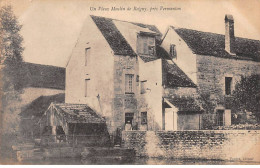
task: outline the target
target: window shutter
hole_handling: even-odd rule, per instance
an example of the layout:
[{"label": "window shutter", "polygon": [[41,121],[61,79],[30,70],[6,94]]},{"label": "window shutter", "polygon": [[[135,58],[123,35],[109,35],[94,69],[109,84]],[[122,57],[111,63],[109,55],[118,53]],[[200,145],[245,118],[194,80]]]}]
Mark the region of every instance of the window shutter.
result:
[{"label": "window shutter", "polygon": [[176,58],[177,60],[177,56],[176,47],[174,44],[171,44],[170,47],[170,55],[172,59]]}]

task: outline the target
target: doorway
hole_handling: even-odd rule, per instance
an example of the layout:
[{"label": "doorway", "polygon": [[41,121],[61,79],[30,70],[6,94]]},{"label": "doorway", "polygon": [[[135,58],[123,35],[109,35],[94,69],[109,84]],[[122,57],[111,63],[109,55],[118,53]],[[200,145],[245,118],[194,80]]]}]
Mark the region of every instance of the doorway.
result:
[{"label": "doorway", "polygon": [[217,125],[220,126],[224,126],[224,110],[217,110]]},{"label": "doorway", "polygon": [[165,130],[174,130],[174,114],[171,108],[165,108]]},{"label": "doorway", "polygon": [[125,113],[125,130],[132,130],[132,126],[134,115],[134,113]]}]

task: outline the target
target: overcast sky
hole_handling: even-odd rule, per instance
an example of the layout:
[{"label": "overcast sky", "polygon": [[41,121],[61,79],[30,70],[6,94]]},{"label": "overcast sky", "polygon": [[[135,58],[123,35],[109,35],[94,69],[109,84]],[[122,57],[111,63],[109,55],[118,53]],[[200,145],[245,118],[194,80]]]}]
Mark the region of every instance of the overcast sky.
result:
[{"label": "overcast sky", "polygon": [[[224,18],[225,14],[233,14],[235,21],[235,36],[260,40],[260,0],[249,0],[245,1],[239,0],[234,1],[228,0],[201,0],[197,1],[193,0],[157,1],[112,1],[108,2],[104,1],[92,1],[74,0],[70,1],[52,0],[1,0],[2,5],[8,3],[13,5],[15,13],[19,18],[20,22],[23,26],[21,33],[24,38],[24,61],[65,67],[77,39],[85,18],[90,14],[100,16],[115,18],[117,19],[156,25],[163,34],[169,25],[180,27],[189,28],[202,31],[224,34]],[[94,7],[98,9],[100,7],[107,8],[116,7],[131,8],[138,7],[147,8],[147,12],[132,11],[90,11],[90,7]],[[167,11],[159,10],[161,6],[168,8],[179,8],[182,10],[175,10]],[[151,7],[157,7],[158,11],[149,12]]]}]

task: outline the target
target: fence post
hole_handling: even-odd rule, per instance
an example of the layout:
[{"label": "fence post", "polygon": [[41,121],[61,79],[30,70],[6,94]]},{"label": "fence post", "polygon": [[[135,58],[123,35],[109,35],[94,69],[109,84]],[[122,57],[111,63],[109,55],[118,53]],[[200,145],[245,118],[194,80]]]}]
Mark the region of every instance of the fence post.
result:
[{"label": "fence post", "polygon": [[61,144],[59,142],[59,149],[60,157],[58,158],[61,158]]},{"label": "fence post", "polygon": [[76,124],[74,125],[73,136],[73,151],[74,153],[75,143],[74,145],[75,141],[74,143],[75,139],[74,136],[76,128]]},{"label": "fence post", "polygon": [[200,119],[201,115],[199,113],[199,131],[200,129]]},{"label": "fence post", "polygon": [[74,133],[73,135],[73,140],[72,138],[73,146],[73,152],[74,150],[74,144],[75,146],[74,141],[75,143],[74,137]]}]

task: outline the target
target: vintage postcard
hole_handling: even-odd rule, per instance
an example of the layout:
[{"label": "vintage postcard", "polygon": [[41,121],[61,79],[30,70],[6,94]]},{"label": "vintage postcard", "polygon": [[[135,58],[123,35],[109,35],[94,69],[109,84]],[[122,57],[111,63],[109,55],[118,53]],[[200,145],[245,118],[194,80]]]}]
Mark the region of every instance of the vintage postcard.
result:
[{"label": "vintage postcard", "polygon": [[39,165],[167,165],[254,165],[260,164],[260,9],[260,0],[221,0],[217,1],[209,0],[154,0],[125,1],[63,0],[1,0],[0,9],[0,88],[0,108],[0,164]]}]

